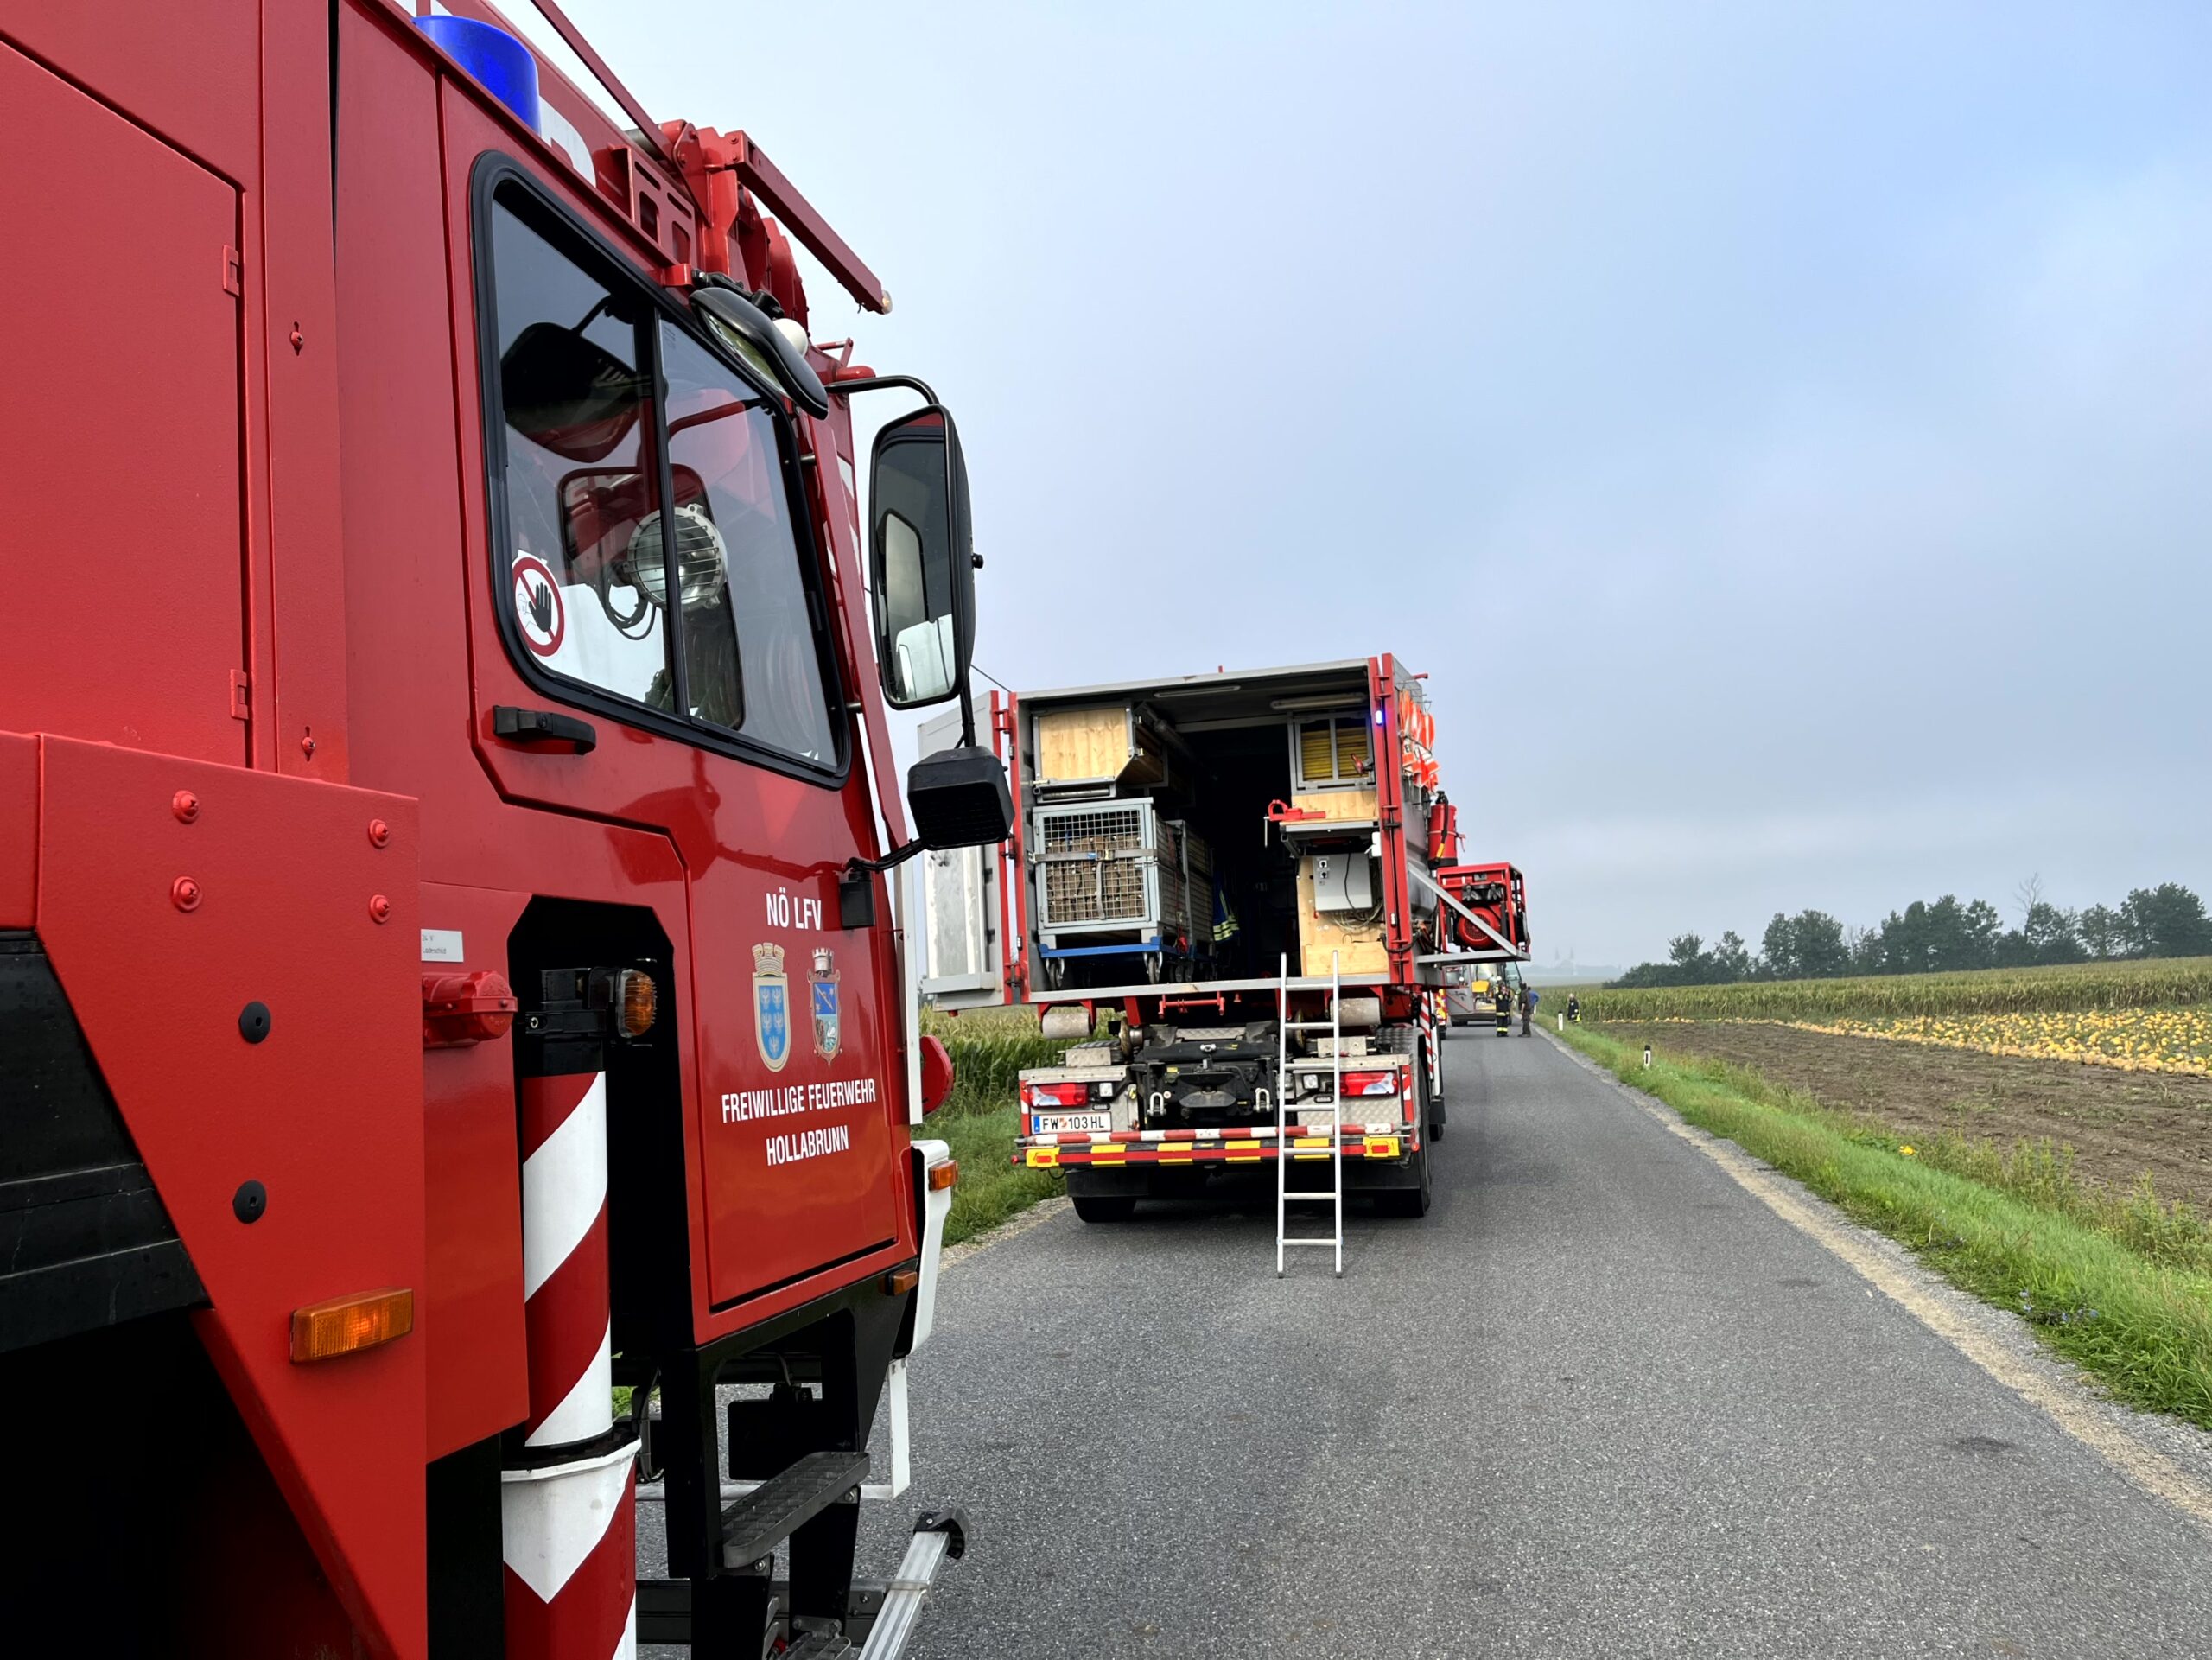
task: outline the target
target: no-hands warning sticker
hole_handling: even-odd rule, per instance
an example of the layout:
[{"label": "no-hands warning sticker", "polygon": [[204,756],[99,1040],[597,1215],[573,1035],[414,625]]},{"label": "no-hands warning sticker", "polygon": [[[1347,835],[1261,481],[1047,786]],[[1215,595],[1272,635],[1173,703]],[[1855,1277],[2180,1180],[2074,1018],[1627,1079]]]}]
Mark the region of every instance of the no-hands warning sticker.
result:
[{"label": "no-hands warning sticker", "polygon": [[516,617],[526,646],[537,656],[550,658],[559,652],[565,635],[565,612],[559,586],[550,568],[541,559],[526,554],[517,557],[512,567],[513,600]]}]

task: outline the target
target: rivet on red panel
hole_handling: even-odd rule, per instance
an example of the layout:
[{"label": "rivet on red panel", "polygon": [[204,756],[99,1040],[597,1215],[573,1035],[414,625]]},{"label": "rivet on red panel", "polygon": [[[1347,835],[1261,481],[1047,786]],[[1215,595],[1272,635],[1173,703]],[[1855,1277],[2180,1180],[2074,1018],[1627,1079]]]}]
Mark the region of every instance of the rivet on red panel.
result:
[{"label": "rivet on red panel", "polygon": [[200,902],[200,890],[196,881],[188,876],[180,876],[173,882],[171,893],[173,902],[180,911],[189,912],[195,909]]},{"label": "rivet on red panel", "polygon": [[181,822],[188,824],[195,821],[200,811],[200,800],[191,791],[179,790],[172,798],[172,810],[175,817]]},{"label": "rivet on red panel", "polygon": [[388,897],[380,893],[371,897],[368,907],[370,917],[375,923],[382,924],[387,921],[391,913],[391,904]]}]

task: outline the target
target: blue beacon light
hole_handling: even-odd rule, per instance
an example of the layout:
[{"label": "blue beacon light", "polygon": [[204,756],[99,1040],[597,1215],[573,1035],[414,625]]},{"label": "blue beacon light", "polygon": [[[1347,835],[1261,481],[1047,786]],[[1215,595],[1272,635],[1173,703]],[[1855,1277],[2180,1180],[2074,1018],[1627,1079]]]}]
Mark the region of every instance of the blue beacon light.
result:
[{"label": "blue beacon light", "polygon": [[540,131],[538,67],[531,49],[518,37],[488,22],[452,16],[417,16],[416,25],[535,132]]}]

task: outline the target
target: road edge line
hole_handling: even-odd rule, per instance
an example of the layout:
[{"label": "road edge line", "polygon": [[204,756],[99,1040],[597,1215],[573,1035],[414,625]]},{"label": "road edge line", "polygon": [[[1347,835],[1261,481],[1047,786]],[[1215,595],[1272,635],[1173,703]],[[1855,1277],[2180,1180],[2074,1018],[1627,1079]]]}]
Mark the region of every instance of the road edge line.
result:
[{"label": "road edge line", "polygon": [[[1795,1181],[1766,1166],[1734,1142],[1692,1127],[1662,1101],[1635,1088],[1548,1034],[1558,1051],[1615,1088],[1665,1129],[1703,1154],[1780,1218],[1822,1247],[1996,1382],[2026,1401],[2136,1487],[2162,1499],[2202,1526],[2212,1530],[2212,1487],[2167,1453],[2143,1441],[2107,1415],[2123,1409],[2065,1376],[2049,1376],[1994,1339],[1876,1250],[1873,1242],[1902,1252],[1904,1248],[1867,1231]],[[1963,1299],[1967,1294],[1946,1284],[1945,1292]]]},{"label": "road edge line", "polygon": [[1049,1197],[1023,1209],[996,1226],[944,1248],[940,1261],[940,1270],[956,1266],[1003,1242],[1034,1228],[1069,1208],[1071,1201],[1064,1194]]}]

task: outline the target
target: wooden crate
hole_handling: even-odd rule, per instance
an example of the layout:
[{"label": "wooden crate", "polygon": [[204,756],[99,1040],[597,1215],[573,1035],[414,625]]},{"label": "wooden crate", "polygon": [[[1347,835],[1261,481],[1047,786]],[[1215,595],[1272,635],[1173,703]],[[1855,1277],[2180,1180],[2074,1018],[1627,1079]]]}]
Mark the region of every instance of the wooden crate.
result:
[{"label": "wooden crate", "polygon": [[1139,789],[1164,780],[1166,772],[1166,755],[1158,738],[1141,722],[1133,721],[1126,705],[1116,704],[1042,711],[1035,717],[1035,783],[1041,785],[1109,780],[1120,786]]},{"label": "wooden crate", "polygon": [[1331,821],[1376,821],[1378,814],[1377,794],[1373,789],[1330,789],[1294,794],[1291,804],[1295,809],[1319,812]]}]

